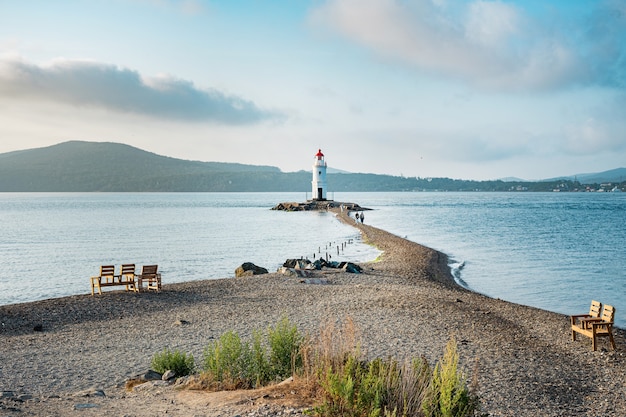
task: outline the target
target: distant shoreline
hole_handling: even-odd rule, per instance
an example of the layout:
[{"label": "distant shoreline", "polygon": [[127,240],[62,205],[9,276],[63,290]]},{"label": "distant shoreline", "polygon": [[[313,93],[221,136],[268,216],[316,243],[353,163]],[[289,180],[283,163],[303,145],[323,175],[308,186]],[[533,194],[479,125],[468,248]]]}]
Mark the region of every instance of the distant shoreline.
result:
[{"label": "distant shoreline", "polygon": [[[233,163],[192,161],[162,156],[120,143],[76,141],[68,141],[47,147],[17,151],[0,154],[0,192],[275,192],[300,192],[308,189],[311,179],[311,171],[283,172],[276,167]],[[610,191],[616,184],[622,191],[626,191],[625,168],[617,168],[605,172],[531,181],[514,178],[502,180],[471,180],[430,177],[411,177],[365,173],[328,173],[328,179],[336,190],[351,190],[361,192],[398,191],[534,192],[603,190]],[[605,187],[605,183],[612,183],[612,187]]]}]

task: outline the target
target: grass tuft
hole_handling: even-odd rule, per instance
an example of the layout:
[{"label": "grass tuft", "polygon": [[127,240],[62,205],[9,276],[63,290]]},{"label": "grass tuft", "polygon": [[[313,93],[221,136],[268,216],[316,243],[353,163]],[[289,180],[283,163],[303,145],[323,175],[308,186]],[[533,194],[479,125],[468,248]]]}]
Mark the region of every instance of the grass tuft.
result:
[{"label": "grass tuft", "polygon": [[213,386],[223,389],[254,388],[289,377],[295,373],[301,366],[300,346],[304,337],[299,333],[296,326],[289,322],[288,318],[284,318],[274,327],[269,327],[266,335],[258,331],[254,331],[251,343],[242,341],[239,335],[231,331],[226,333],[218,340],[208,345],[205,349],[203,355],[203,361],[204,379],[212,382]]},{"label": "grass tuft", "polygon": [[162,374],[169,370],[173,371],[177,377],[191,375],[195,370],[195,364],[193,356],[191,354],[187,354],[178,350],[173,351],[167,348],[166,348],[161,352],[157,353],[152,357],[151,364],[152,369],[157,372]]}]

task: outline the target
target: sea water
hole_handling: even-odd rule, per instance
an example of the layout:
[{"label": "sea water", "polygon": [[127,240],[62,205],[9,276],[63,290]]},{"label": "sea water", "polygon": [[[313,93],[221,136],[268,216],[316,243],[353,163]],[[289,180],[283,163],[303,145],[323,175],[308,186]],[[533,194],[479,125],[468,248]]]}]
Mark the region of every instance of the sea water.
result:
[{"label": "sea water", "polygon": [[[347,197],[375,210],[366,213],[366,223],[446,253],[450,257],[452,269],[459,283],[473,290],[496,298],[566,314],[587,313],[592,298],[616,307],[616,325],[626,329],[626,193],[408,193],[354,193]],[[337,193],[340,200],[345,195]]]},{"label": "sea water", "polygon": [[51,298],[90,292],[90,277],[98,274],[100,265],[134,263],[138,266],[157,263],[165,283],[233,277],[235,269],[244,262],[250,262],[274,272],[289,258],[315,258],[320,256],[335,261],[365,262],[376,258],[380,251],[362,243],[358,230],[341,222],[330,212],[290,212],[269,210],[279,202],[305,200],[305,193],[18,193],[0,193],[0,305]]},{"label": "sea water", "polygon": [[[100,264],[158,264],[166,283],[232,277],[237,266],[248,260],[273,272],[288,258],[330,256],[335,260],[362,262],[375,259],[380,252],[361,242],[358,231],[326,212],[283,212],[270,210],[277,202],[306,200],[306,193],[0,193],[0,305],[90,292],[88,276],[96,275]],[[616,307],[616,325],[626,328],[626,193],[333,193],[328,196],[337,201],[353,202],[374,210],[365,212],[365,222],[448,254],[457,281],[472,290],[509,301],[567,314],[585,313],[592,298]]]}]

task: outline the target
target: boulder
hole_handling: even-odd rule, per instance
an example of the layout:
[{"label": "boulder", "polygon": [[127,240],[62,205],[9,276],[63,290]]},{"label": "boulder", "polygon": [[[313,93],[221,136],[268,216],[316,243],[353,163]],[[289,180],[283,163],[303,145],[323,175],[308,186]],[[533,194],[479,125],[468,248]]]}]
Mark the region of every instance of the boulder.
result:
[{"label": "boulder", "polygon": [[175,372],[171,370],[168,370],[163,374],[161,379],[164,381],[168,381],[173,380],[176,376]]},{"label": "boulder", "polygon": [[357,273],[357,274],[362,272],[362,268],[360,266],[350,262],[345,262],[343,266],[341,268],[346,272],[353,273]]},{"label": "boulder", "polygon": [[284,266],[280,268],[276,271],[284,275],[292,277],[307,277],[311,276],[311,272],[307,270],[301,269],[284,267]]},{"label": "boulder", "polygon": [[162,374],[159,373],[153,370],[149,369],[145,371],[132,377],[126,381],[125,386],[127,390],[132,390],[136,386],[142,385],[150,381],[158,381],[162,379]]},{"label": "boulder", "polygon": [[272,210],[291,211],[301,211],[305,209],[302,205],[296,202],[284,202],[277,204],[274,208],[273,206]]},{"label": "boulder", "polygon": [[313,267],[311,267],[311,262],[307,259],[288,259],[284,262],[283,267],[289,268],[300,269],[313,269]]},{"label": "boulder", "polygon": [[132,380],[139,380],[144,382],[156,380],[161,380],[162,376],[162,374],[150,369],[147,370],[130,378]]},{"label": "boulder", "polygon": [[267,274],[268,272],[267,268],[260,267],[250,262],[245,262],[240,266],[236,268],[235,273],[235,277],[245,277],[255,275]]}]

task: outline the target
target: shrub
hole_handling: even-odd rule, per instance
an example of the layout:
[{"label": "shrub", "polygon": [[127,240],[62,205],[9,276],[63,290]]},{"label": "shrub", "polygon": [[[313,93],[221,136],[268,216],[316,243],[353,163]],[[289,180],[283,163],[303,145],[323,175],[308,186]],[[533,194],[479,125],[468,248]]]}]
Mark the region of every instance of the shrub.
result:
[{"label": "shrub", "polygon": [[271,381],[285,378],[292,375],[294,369],[301,366],[300,346],[303,338],[298,331],[296,326],[290,323],[288,319],[284,318],[274,327],[268,329],[267,340],[264,340],[264,335],[258,331],[253,332],[251,343],[242,341],[239,335],[231,331],[226,333],[218,340],[207,346],[203,353],[203,368],[209,379],[217,383],[221,389],[250,388],[264,385]]},{"label": "shrub", "polygon": [[194,359],[192,355],[181,352],[177,350],[172,351],[166,348],[161,352],[157,353],[152,357],[151,364],[152,369],[157,372],[162,374],[169,370],[173,371],[176,376],[184,376],[192,374],[195,369]]},{"label": "shrub", "polygon": [[251,381],[255,387],[261,386],[266,384],[273,379],[273,371],[264,346],[263,335],[260,331],[253,332],[252,341],[250,352],[249,370],[248,373]]},{"label": "shrub", "polygon": [[324,391],[324,404],[316,409],[317,413],[324,416],[345,416],[349,417],[370,416],[379,416],[383,413],[386,397],[386,387],[385,382],[388,372],[394,366],[393,362],[387,362],[377,359],[368,363],[360,361],[355,355],[349,355],[342,370],[334,370],[330,369],[321,373],[319,382]]},{"label": "shrub", "polygon": [[426,416],[439,417],[451,417],[472,415],[478,407],[478,400],[477,396],[473,394],[467,385],[465,378],[458,368],[458,355],[456,341],[452,338],[448,343],[445,350],[444,355],[434,369],[430,386],[423,403],[423,409]]},{"label": "shrub", "polygon": [[354,330],[352,321],[347,320],[343,328],[337,331],[331,326],[332,331],[322,329],[318,345],[310,348],[305,357],[305,374],[315,378],[314,383],[318,384],[321,404],[314,408],[312,413],[318,416],[327,417],[344,416],[349,417],[397,417],[414,416],[437,417],[464,417],[474,415],[478,408],[478,397],[468,388],[463,375],[458,369],[458,354],[456,350],[456,342],[452,339],[447,345],[443,357],[433,370],[424,358],[415,359],[402,365],[393,359],[377,359],[367,362],[360,357],[358,347],[353,341]]},{"label": "shrub", "polygon": [[425,357],[412,359],[413,360],[401,366],[396,363],[394,369],[390,369],[387,378],[387,390],[388,394],[387,405],[387,410],[393,410],[401,416],[419,416],[422,412],[422,405],[427,392],[429,388],[432,376],[432,371]]},{"label": "shrub", "polygon": [[238,334],[232,331],[228,331],[221,336],[220,339],[208,345],[203,352],[203,358],[204,370],[212,375],[214,380],[231,385],[235,388],[240,387],[247,387],[245,376],[250,349],[248,344],[243,344]]},{"label": "shrub", "polygon": [[303,338],[297,329],[296,325],[291,323],[285,316],[272,328],[268,328],[268,341],[270,348],[270,363],[274,376],[272,377],[285,378],[293,374],[294,370],[301,368],[302,364],[302,358],[300,350]]}]

